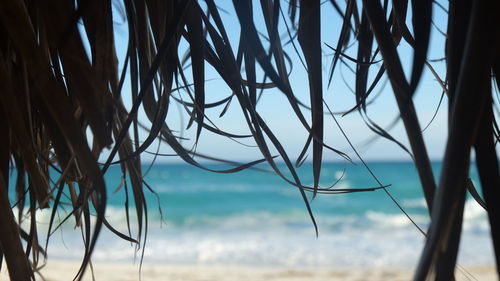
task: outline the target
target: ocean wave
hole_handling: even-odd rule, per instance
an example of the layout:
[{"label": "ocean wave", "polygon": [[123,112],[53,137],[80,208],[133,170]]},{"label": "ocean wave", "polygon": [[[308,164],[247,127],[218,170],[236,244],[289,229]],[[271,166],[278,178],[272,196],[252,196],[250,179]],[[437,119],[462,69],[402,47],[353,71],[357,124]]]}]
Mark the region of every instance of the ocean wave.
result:
[{"label": "ocean wave", "polygon": [[[166,218],[166,225],[161,223],[159,215],[153,209],[150,213],[150,219],[147,243],[144,252],[145,261],[172,264],[200,264],[204,265],[219,264],[232,265],[326,266],[364,268],[403,266],[413,266],[418,260],[424,238],[403,214],[368,210],[358,214],[338,214],[315,212],[319,230],[318,239],[311,221],[306,211],[302,209],[289,209],[279,212],[259,211],[212,215],[196,213],[178,218]],[[474,201],[468,200],[465,207],[463,242],[459,261],[463,264],[491,264],[493,259],[487,221],[484,210]],[[83,255],[83,244],[80,230],[74,228],[74,219],[70,218],[51,238],[48,251],[50,258],[81,259]],[[138,252],[136,246],[118,238],[109,231],[104,229],[101,234],[94,256],[95,261],[132,261],[141,256],[142,245]],[[124,207],[110,206],[106,211],[106,217],[111,224],[120,231],[127,233],[127,225]],[[40,232],[47,227],[52,211],[48,209],[36,214]],[[411,214],[416,223],[426,229],[428,222],[427,215]],[[132,232],[137,234],[137,226],[134,219],[131,219]],[[64,218],[64,211],[55,219]],[[132,218],[136,212],[131,212]]]},{"label": "ocean wave", "polygon": [[405,199],[401,201],[402,206],[410,208],[427,208],[427,204],[425,198],[414,198],[410,199]]},{"label": "ocean wave", "polygon": [[[382,232],[368,229],[337,233],[320,231],[318,239],[313,232],[293,231],[285,229],[243,229],[231,231],[207,228],[184,230],[178,229],[150,233],[144,251],[145,262],[156,262],[167,264],[216,265],[289,266],[297,266],[349,268],[379,268],[410,267],[417,263],[424,240],[422,235],[414,231],[388,231]],[[94,261],[130,261],[141,256],[141,250],[107,233],[103,233],[98,243],[94,257]],[[463,265],[481,265],[493,263],[493,255],[489,240],[484,237],[465,233],[463,238],[466,243],[462,246],[459,261]],[[64,247],[62,243],[53,242],[49,252],[53,257],[81,259],[82,252],[67,239]]]},{"label": "ocean wave", "polygon": [[338,179],[344,178],[344,180],[347,176],[347,173],[342,171],[337,171],[334,173],[335,179],[340,180]]},{"label": "ocean wave", "polygon": [[467,231],[479,232],[483,232],[487,233],[490,229],[486,211],[473,199],[468,199],[465,204],[464,215],[463,229]]},{"label": "ocean wave", "polygon": [[[191,212],[165,209],[162,217],[156,208],[151,208],[148,216],[150,229],[155,229],[165,227],[165,223],[169,229],[209,228],[216,229],[256,229],[275,228],[295,230],[300,229],[312,229],[313,225],[307,211],[298,207],[275,211],[236,211],[232,213],[204,213],[203,209]],[[359,214],[341,213],[329,213],[318,211],[313,212],[319,225],[324,231],[333,232],[350,231],[365,228],[392,230],[407,228],[414,228],[410,220],[402,213],[389,213],[378,211],[368,210]],[[464,230],[488,232],[489,228],[486,211],[473,200],[466,200],[464,216]],[[126,231],[129,224],[133,229],[137,229],[137,221],[135,209],[131,208],[129,212],[129,222],[124,207],[108,206],[105,215],[106,219],[112,226],[121,231]],[[39,232],[47,231],[52,213],[52,209],[42,209],[36,215]],[[408,213],[415,223],[424,228],[428,226],[429,220],[427,213],[413,213]],[[53,229],[61,223],[70,213],[60,210],[54,218]],[[60,226],[64,229],[74,229],[76,221],[71,215],[68,220]],[[421,200],[403,201],[403,207],[421,204]],[[32,217],[26,215],[23,219],[22,228],[28,228]],[[17,220],[18,213],[17,208],[13,210]],[[92,224],[95,220],[95,216],[91,216]]]},{"label": "ocean wave", "polygon": [[[405,227],[412,226],[413,224],[408,217],[404,214],[390,214],[372,211],[368,211],[366,214],[366,218],[374,225],[380,228],[389,229],[395,229]],[[411,219],[418,225],[428,224],[429,221],[427,217],[420,215],[410,215]]]},{"label": "ocean wave", "polygon": [[[473,199],[466,200],[464,211],[464,217],[463,226],[465,231],[488,231],[489,228],[486,211]],[[392,228],[396,228],[407,227],[412,225],[411,221],[403,214],[390,214],[372,211],[367,211],[365,215],[371,221],[380,227],[389,229]],[[426,208],[426,204],[425,199],[421,198],[422,199],[407,199],[402,201],[402,205],[407,208],[414,207]],[[417,225],[427,227],[429,220],[428,215],[422,215],[410,213],[410,216]]]},{"label": "ocean wave", "polygon": [[[343,178],[342,179],[338,181],[336,180],[332,180],[329,182],[321,182],[320,187],[322,188],[341,189],[348,189],[352,187],[352,184],[348,181]],[[314,186],[314,182],[312,181],[308,182],[304,185],[311,187]]]},{"label": "ocean wave", "polygon": [[[413,266],[418,260],[424,238],[407,220],[403,215],[368,212],[360,216],[339,216],[318,214],[319,237],[317,237],[307,214],[298,212],[283,214],[274,214],[269,212],[236,214],[224,218],[208,216],[188,219],[183,225],[167,221],[167,227],[160,227],[158,222],[151,222],[144,254],[145,261],[172,264],[195,264],[203,265],[222,264],[226,265],[287,266],[334,266],[338,268],[378,268],[399,266],[404,267]],[[118,238],[108,230],[102,230],[93,258],[95,261],[120,262],[131,262],[140,258],[143,249]],[[464,242],[461,247],[460,262],[464,264],[490,264],[494,261],[488,232],[478,232],[466,230],[463,235]],[[83,244],[79,230],[72,227],[65,227],[52,236],[48,251],[50,258],[81,259],[83,255]],[[123,209],[111,208],[106,212],[111,224],[118,228],[125,227]],[[424,223],[426,216],[417,216],[413,218],[419,223]],[[46,221],[48,215],[44,213],[37,218]]]},{"label": "ocean wave", "polygon": [[482,207],[473,199],[468,199],[465,204],[464,217],[465,220],[473,220],[482,219],[486,218],[487,214],[483,207]]}]

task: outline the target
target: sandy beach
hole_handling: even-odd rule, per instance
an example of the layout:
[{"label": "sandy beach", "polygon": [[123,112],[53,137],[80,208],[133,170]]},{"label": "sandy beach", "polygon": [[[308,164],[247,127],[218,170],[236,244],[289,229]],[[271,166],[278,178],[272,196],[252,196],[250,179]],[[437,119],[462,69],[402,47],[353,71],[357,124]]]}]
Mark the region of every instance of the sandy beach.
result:
[{"label": "sandy beach", "polygon": [[[204,265],[200,266],[194,265],[177,265],[143,264],[141,276],[141,281],[155,281],[159,280],[180,281],[255,281],[301,281],[310,280],[314,281],[333,280],[359,281],[366,280],[374,281],[391,280],[412,280],[412,269],[361,269],[357,270],[317,268],[254,267],[250,266],[226,266],[220,265],[212,266]],[[139,280],[139,269],[137,265],[121,263],[98,263],[94,265],[95,280],[118,281],[130,281]],[[40,272],[47,281],[61,281],[72,280],[79,266],[77,262],[51,260]],[[498,280],[493,267],[465,267],[461,272],[457,272],[457,280]],[[4,269],[0,274],[0,280],[9,280],[7,273]],[[84,280],[92,280],[91,271],[87,271]],[[38,276],[37,280],[44,280]]]}]

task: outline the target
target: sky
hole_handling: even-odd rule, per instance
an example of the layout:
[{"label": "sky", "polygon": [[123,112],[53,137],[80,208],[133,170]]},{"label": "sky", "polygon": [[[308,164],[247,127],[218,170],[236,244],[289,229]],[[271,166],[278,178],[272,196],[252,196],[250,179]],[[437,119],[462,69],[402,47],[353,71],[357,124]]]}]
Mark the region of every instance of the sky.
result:
[{"label": "sky", "polygon": [[[323,5],[321,17],[323,49],[324,99],[333,112],[341,112],[355,105],[354,95],[349,87],[354,88],[354,74],[345,66],[341,64],[336,68],[331,85],[327,88],[327,80],[333,53],[326,45],[336,46],[342,22],[340,17],[327,0]],[[295,161],[305,143],[308,134],[293,113],[285,97],[279,90],[274,89],[264,92],[257,107],[260,114],[282,143],[291,158]],[[378,161],[411,160],[410,156],[396,144],[381,138],[374,138],[375,134],[366,126],[358,113],[353,113],[343,117],[337,114],[336,118],[364,160]],[[262,158],[251,139],[240,141],[245,145],[219,136],[204,130],[195,151],[205,154],[235,161],[248,161]],[[440,85],[426,67],[416,94],[414,101],[422,128],[426,127],[436,112],[442,93]],[[369,117],[384,129],[398,117],[398,110],[390,84],[382,81],[375,91],[380,93],[369,105],[367,110]],[[441,158],[444,152],[447,125],[447,106],[445,97],[433,121],[424,132],[424,138],[431,159],[436,160]],[[219,117],[223,107],[207,110],[207,116],[220,128],[232,133],[245,134],[250,133],[235,99],[223,117]],[[292,58],[293,69],[290,78],[294,92],[299,99],[305,103],[309,103],[309,88],[306,72],[292,46],[288,45],[284,49]],[[436,29],[446,30],[447,21],[446,13],[434,4],[433,18],[434,22],[428,59],[438,59],[444,57],[444,37]],[[194,141],[195,126],[186,131],[188,116],[182,107],[172,104],[166,122],[181,135],[189,139],[182,142],[188,148],[193,147]],[[214,70],[206,63],[206,102],[213,102],[228,96],[231,92]],[[355,154],[331,117],[325,114],[325,142],[355,159]],[[235,53],[239,39],[240,25],[230,1],[218,1],[224,11],[221,15]],[[127,45],[127,26],[116,12],[115,29],[118,55],[121,69]],[[412,63],[412,49],[402,40],[398,50],[408,79]],[[404,128],[400,120],[389,132],[401,143],[408,145]],[[257,29],[265,33],[259,3],[255,2],[254,12]],[[444,79],[445,69],[444,62],[431,62],[440,77]],[[340,161],[343,159],[332,152],[325,150],[324,157],[325,161]],[[157,162],[173,162],[180,161],[178,157],[160,157]],[[356,58],[357,47],[354,43],[345,53]],[[189,44],[182,39],[179,53],[181,58]],[[166,143],[161,143],[160,153],[173,153]],[[122,95],[126,97],[131,91],[126,80]],[[286,35],[286,29],[282,17],[279,26],[282,34]],[[372,80],[378,68],[373,66],[368,81]],[[144,112],[140,111],[140,120],[148,124]],[[143,161],[148,162],[152,160],[152,156],[143,154]],[[187,96],[185,92],[173,93],[186,100]],[[131,108],[130,99],[125,99],[125,106]],[[303,115],[310,119],[310,113],[304,110]],[[155,151],[158,145],[154,144],[148,150]],[[289,25],[286,5],[283,9]],[[411,29],[410,14],[407,25]],[[257,76],[258,80],[263,76],[261,71]],[[190,68],[186,72],[190,80]]]}]

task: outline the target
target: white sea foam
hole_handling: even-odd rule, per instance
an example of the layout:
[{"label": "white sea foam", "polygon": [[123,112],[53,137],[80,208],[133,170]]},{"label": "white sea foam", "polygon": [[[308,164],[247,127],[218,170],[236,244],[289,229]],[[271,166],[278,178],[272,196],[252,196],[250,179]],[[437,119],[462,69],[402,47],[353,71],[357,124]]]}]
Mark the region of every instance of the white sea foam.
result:
[{"label": "white sea foam", "polygon": [[[389,214],[372,211],[367,211],[366,216],[368,219],[379,227],[387,229],[395,229],[403,227],[407,227],[412,225],[412,223],[406,215],[402,214]],[[417,215],[411,215],[411,219],[418,224],[423,224],[428,222],[425,216]]]},{"label": "white sea foam", "polygon": [[[151,235],[144,254],[146,262],[158,262],[170,264],[194,264],[259,265],[266,266],[270,265],[289,266],[333,266],[338,268],[347,267],[409,267],[416,264],[424,240],[419,234],[405,235],[397,235],[398,233],[382,233],[368,231],[350,234],[344,233],[321,233],[317,240],[311,232],[307,235],[301,232],[294,233],[279,231],[272,231],[224,233],[206,231],[193,231],[182,234],[175,232],[159,236]],[[141,255],[135,252],[134,248],[121,241],[121,243],[108,243],[103,247],[98,247],[94,256],[97,260],[118,261],[130,260],[136,255]],[[461,251],[467,255],[460,258],[462,264],[477,264],[492,263],[492,257],[485,250],[485,241],[476,237],[465,236],[468,245],[476,245],[472,247],[462,247]]]},{"label": "white sea foam", "polygon": [[[231,215],[215,216],[194,214],[185,218],[182,222],[167,221],[167,227],[161,227],[158,219],[153,218],[149,225],[149,234],[144,254],[146,262],[158,262],[172,264],[223,264],[246,265],[316,266],[355,267],[391,267],[395,266],[408,267],[415,265],[418,260],[424,239],[404,215],[370,211],[357,215],[345,215],[318,213],[316,217],[319,229],[319,238],[316,238],[313,226],[305,210],[297,210],[286,213],[258,212],[235,213]],[[493,260],[486,218],[483,210],[476,202],[468,200],[466,205],[463,239],[460,262],[464,264],[491,264]],[[74,219],[70,218],[69,222],[59,231],[51,237],[49,248],[49,258],[81,259],[83,255],[83,244],[80,230],[74,228]],[[118,238],[107,230],[103,229],[94,256],[95,261],[130,261],[141,255],[132,244]],[[113,226],[126,233],[126,220],[124,208],[111,207],[106,210],[106,217]],[[36,216],[42,230],[48,222],[51,214],[50,210],[44,210]],[[413,219],[425,229],[428,220],[426,215],[412,215]],[[136,226],[132,218],[132,230],[136,233]]]},{"label": "white sea foam", "polygon": [[[151,175],[155,178],[154,187],[161,195],[162,202],[166,202],[164,212],[166,224],[162,224],[154,202],[149,202],[149,219],[147,245],[144,249],[145,261],[172,264],[204,264],[267,265],[350,267],[356,268],[414,266],[417,262],[425,239],[403,214],[395,212],[393,207],[377,200],[376,191],[372,197],[360,195],[320,196],[311,203],[319,229],[319,238],[316,238],[315,230],[296,188],[274,183],[271,178],[253,184],[255,177],[249,176],[244,180],[225,181],[212,179],[205,181],[203,176],[191,173],[153,169]],[[472,200],[468,200],[465,207],[463,239],[460,261],[465,264],[492,264],[493,260],[487,219],[484,210]],[[82,259],[83,254],[82,230],[74,228],[75,218],[71,217],[51,238],[48,251],[50,258]],[[141,255],[131,243],[122,240],[105,228],[101,232],[94,255],[95,261],[129,261]],[[400,196],[402,205],[425,231],[428,224],[425,200],[412,193]],[[108,205],[106,217],[110,224],[123,233],[128,233],[125,209],[121,206]],[[348,181],[345,176],[336,188],[348,188],[354,184],[361,184],[356,171],[349,170]],[[43,233],[49,221],[51,209],[38,212],[39,232]],[[137,234],[136,212],[131,208],[130,217],[132,236]],[[332,168],[329,175],[322,173],[332,182],[341,176],[342,172]],[[58,222],[68,214],[61,211],[54,221]],[[261,197],[255,197],[255,190],[266,194]],[[28,218],[22,227],[27,230],[30,222]],[[293,203],[292,196],[296,196],[298,204]],[[176,181],[169,182],[175,172]]]},{"label": "white sea foam", "polygon": [[[468,199],[465,204],[463,225],[465,230],[484,231],[488,230],[488,224],[486,211],[473,199]],[[368,219],[384,227],[390,228],[391,227],[403,227],[411,225],[410,220],[403,214],[389,214],[371,211],[367,211],[366,215]],[[402,205],[407,208],[410,207],[419,207],[426,208],[426,204],[425,199],[411,199],[403,200]],[[411,218],[419,225],[428,225],[429,220],[427,215],[420,215],[410,214]]]},{"label": "white sea foam", "polygon": [[486,211],[473,199],[468,199],[465,204],[464,217],[465,220],[473,220],[486,218]]},{"label": "white sea foam", "polygon": [[[306,215],[299,214],[288,216],[263,213],[233,215],[229,218],[204,218],[212,222],[198,222],[204,227],[194,227],[199,223],[187,224],[183,226],[161,228],[151,225],[144,254],[146,262],[158,262],[170,264],[209,264],[307,266],[334,266],[338,268],[347,267],[391,267],[395,266],[410,267],[417,263],[424,238],[403,216],[369,212],[362,216],[317,216],[319,228],[319,239],[315,235],[314,230]],[[140,257],[141,252],[136,252],[134,247],[127,242],[119,239],[108,231],[103,231],[93,259],[111,261],[131,261],[135,256]],[[465,231],[463,237],[464,243],[461,249],[462,254],[460,260],[464,264],[489,264],[493,261],[487,233]],[[78,231],[65,229],[63,233],[52,238],[49,254],[60,258],[79,259],[83,253]],[[425,218],[416,216],[416,221],[420,222]],[[65,244],[62,243],[61,237],[64,237]]]},{"label": "white sea foam", "polygon": [[427,208],[427,204],[425,198],[416,198],[414,199],[406,199],[402,200],[402,205],[403,207],[418,208]]},{"label": "white sea foam", "polygon": [[336,180],[343,178],[344,180],[347,176],[347,173],[342,171],[336,171],[335,174],[335,179],[338,179]]},{"label": "white sea foam", "polygon": [[333,189],[347,189],[351,188],[351,185],[349,181],[345,180],[343,180],[339,181],[334,187],[333,185]]},{"label": "white sea foam", "polygon": [[[348,181],[344,179],[343,179],[339,181],[325,182],[320,184],[321,189],[322,188],[341,189],[347,189],[351,188],[351,183]],[[313,182],[309,182],[305,185],[311,187],[315,184]],[[332,184],[336,183],[335,184],[335,185]]]},{"label": "white sea foam", "polygon": [[464,214],[464,220],[463,227],[465,230],[477,232],[489,232],[489,224],[486,211],[473,199],[468,199],[465,205]]}]

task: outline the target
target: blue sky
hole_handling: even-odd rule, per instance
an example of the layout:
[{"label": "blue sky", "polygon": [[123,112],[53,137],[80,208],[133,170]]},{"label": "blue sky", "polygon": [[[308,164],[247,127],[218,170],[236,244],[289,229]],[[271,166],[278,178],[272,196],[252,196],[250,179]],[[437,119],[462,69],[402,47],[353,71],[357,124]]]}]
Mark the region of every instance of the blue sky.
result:
[{"label": "blue sky", "polygon": [[[298,156],[307,138],[307,133],[293,113],[284,95],[277,90],[267,90],[263,95],[258,105],[258,111],[282,143],[293,160]],[[374,135],[363,122],[358,112],[344,117],[336,117],[358,150],[366,160],[410,160],[408,154],[395,144],[381,138],[368,142]],[[346,66],[339,65],[335,71],[332,85],[327,89],[327,79],[332,57],[332,52],[325,44],[323,49],[324,89],[324,99],[333,111],[344,111],[354,105],[354,96],[344,82],[342,76],[350,87],[354,87],[354,76]],[[203,131],[197,148],[198,152],[237,161],[261,159],[258,148],[248,146],[255,145],[251,139],[243,140],[244,146],[232,140],[217,136],[207,131]],[[420,120],[421,126],[425,127],[435,113],[442,92],[440,85],[426,68],[414,100]],[[390,83],[386,83],[385,88],[377,87],[381,92],[377,99],[368,106],[368,115],[384,129],[399,115]],[[447,128],[446,98],[444,98],[440,109],[434,121],[423,134],[425,139],[431,159],[438,159],[443,155]],[[206,110],[208,117],[220,128],[233,133],[248,134],[249,132],[238,104],[235,99],[224,117],[218,118],[222,108]],[[290,78],[294,92],[301,101],[309,104],[307,75],[291,45],[287,45],[284,50],[292,57],[293,71]],[[322,7],[322,41],[335,47],[342,22],[340,17],[327,1]],[[195,129],[185,130],[188,118],[186,111],[172,103],[166,122],[174,129],[184,136],[191,139],[183,142],[186,147],[193,147]],[[207,80],[206,87],[207,102],[213,102],[229,95],[230,90],[212,68],[206,63]],[[329,115],[325,116],[325,142],[330,145],[345,152],[354,158],[354,154]],[[237,48],[240,30],[239,23],[230,1],[219,1],[221,6],[228,13],[221,13],[223,21],[226,25],[233,49]],[[127,43],[127,26],[117,17],[115,28],[119,59],[122,63]],[[431,47],[428,56],[430,60],[444,57],[444,37],[433,27]],[[408,74],[412,63],[412,50],[403,40],[399,49],[403,66]],[[442,30],[446,30],[446,14],[434,5],[434,23]],[[401,121],[389,132],[403,144],[408,143]],[[257,28],[265,33],[259,3],[254,1],[254,11]],[[444,62],[431,63],[443,80],[445,67]],[[325,150],[324,159],[333,161],[342,159],[333,153]],[[172,153],[167,144],[161,144],[160,153]],[[159,162],[179,161],[178,157],[162,157]],[[353,45],[346,53],[356,57],[357,46]],[[123,96],[129,95],[130,88],[126,85],[123,90]],[[185,92],[177,92],[176,96],[188,99]],[[181,58],[187,43],[183,40],[181,44]],[[141,110],[140,118],[147,125],[147,119]],[[285,34],[285,26],[281,20],[279,29]],[[375,66],[371,71],[372,78],[378,70]],[[150,161],[152,157],[144,155],[143,160]],[[309,119],[310,113],[304,110],[303,114]],[[126,100],[126,106],[131,107],[130,102]],[[155,144],[149,150],[156,150]],[[411,20],[407,23],[411,30]],[[257,74],[257,78],[261,79],[262,75]],[[283,7],[285,14],[288,7]]]}]

